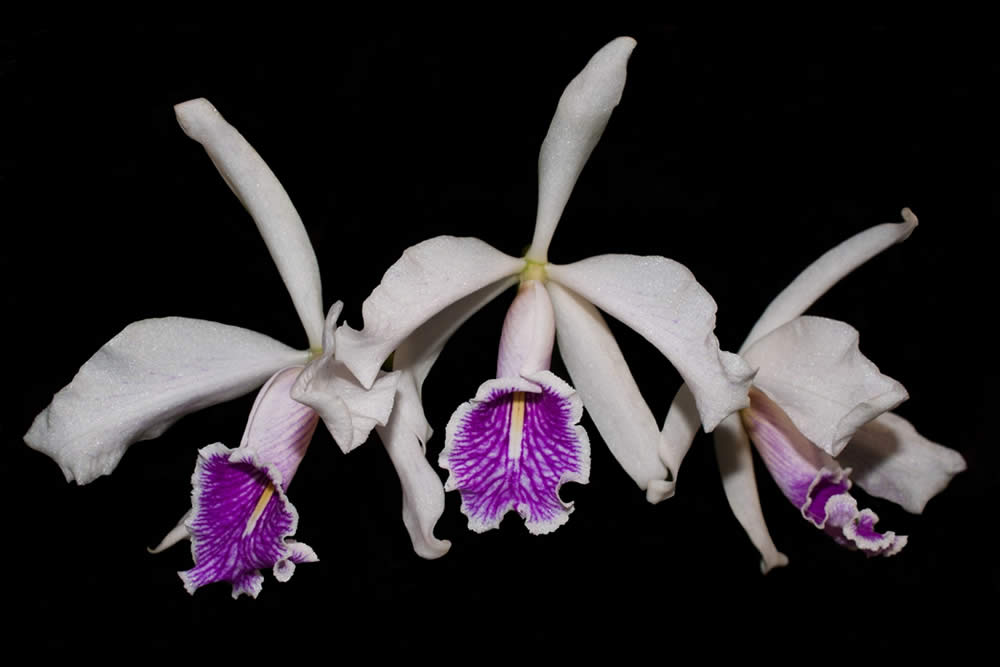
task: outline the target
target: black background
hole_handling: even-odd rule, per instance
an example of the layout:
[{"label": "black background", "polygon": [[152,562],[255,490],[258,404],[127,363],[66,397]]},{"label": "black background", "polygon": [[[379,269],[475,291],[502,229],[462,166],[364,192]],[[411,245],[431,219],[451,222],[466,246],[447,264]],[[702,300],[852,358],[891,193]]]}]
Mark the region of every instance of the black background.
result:
[{"label": "black background", "polygon": [[[778,655],[790,645],[821,652],[907,649],[979,643],[1000,591],[995,531],[997,456],[989,425],[995,409],[996,118],[997,59],[985,32],[944,27],[693,28],[628,24],[543,28],[316,25],[305,19],[248,26],[22,27],[0,37],[0,178],[5,236],[1,249],[8,397],[2,420],[7,606],[19,618],[7,637],[91,655],[132,644],[299,649],[307,643],[326,643],[332,661],[351,648],[460,660],[468,649],[515,650],[526,644],[560,651],[608,645],[622,658],[645,651],[670,661],[678,644],[696,640],[707,652],[750,649]],[[236,447],[254,394],[186,417],[160,438],[133,446],[113,475],[84,487],[66,484],[57,466],[20,440],[33,418],[98,348],[133,320],[177,314],[243,326],[302,348],[307,344],[290,300],[253,224],[198,146],[175,125],[172,104],[206,96],[269,162],[299,209],[319,258],[326,306],[342,298],[348,322],[360,329],[360,303],[406,247],[438,234],[475,236],[518,256],[532,239],[537,152],[562,89],[600,46],[621,33],[637,37],[624,96],[577,186],[553,241],[549,259],[560,264],[600,253],[662,254],[686,264],[720,304],[717,334],[725,349],[735,350],[765,305],[808,263],[840,241],[911,206],[922,222],[914,234],[844,280],[809,312],[847,321],[861,331],[862,350],[912,395],[899,411],[931,438],[961,451],[970,467],[918,517],[858,493],[888,528],[911,537],[901,556],[870,560],[842,549],[801,519],[758,466],[758,483],[772,536],[792,565],[762,577],[757,554],[726,506],[709,438],[700,436],[681,469],[677,497],[653,507],[616,464],[585,416],[593,444],[591,484],[564,488],[577,507],[568,524],[549,537],[530,537],[514,514],[488,535],[469,533],[452,492],[436,533],[454,544],[437,562],[415,557],[401,521],[398,481],[377,438],[345,457],[322,427],[289,492],[302,517],[297,537],[315,548],[322,562],[301,567],[286,585],[268,578],[258,600],[231,600],[228,584],[186,594],[174,572],[191,567],[185,545],[155,557],[146,553],[187,509],[195,450],[217,440]],[[492,374],[507,295],[482,311],[453,338],[425,384],[426,413],[437,430],[427,453],[436,462],[448,416]],[[668,362],[636,334],[610,323],[658,421],[681,381]]]}]

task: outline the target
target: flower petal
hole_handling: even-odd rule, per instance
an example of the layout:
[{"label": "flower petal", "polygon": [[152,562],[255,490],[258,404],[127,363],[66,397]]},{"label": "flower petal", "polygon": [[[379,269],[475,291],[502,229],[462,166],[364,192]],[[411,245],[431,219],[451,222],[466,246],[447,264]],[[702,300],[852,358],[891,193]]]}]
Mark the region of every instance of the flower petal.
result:
[{"label": "flower petal", "polygon": [[414,375],[410,372],[403,372],[399,380],[394,408],[387,424],[375,427],[399,476],[403,498],[403,521],[409,534],[414,550],[419,556],[429,559],[439,558],[447,553],[451,545],[450,541],[437,539],[434,535],[434,528],[445,508],[445,498],[443,486],[436,472],[426,458],[424,446],[430,434],[420,401]]},{"label": "flower petal", "polygon": [[281,368],[306,362],[309,353],[299,352],[256,332],[207,321],[173,317],[144,320],[128,326],[87,361],[70,383],[54,396],[52,403],[38,415],[24,439],[28,445],[52,457],[59,464],[68,480],[84,484],[112,471],[130,443],[157,437],[182,415],[247,393]]},{"label": "flower petal", "polygon": [[634,329],[660,350],[677,369],[692,390],[706,431],[710,431],[728,414],[747,406],[746,394],[754,374],[748,365],[736,355],[720,351],[718,341],[714,334],[716,304],[687,268],[676,262],[659,256],[603,255],[562,266],[548,265],[548,276]]},{"label": "flower petal", "polygon": [[290,563],[316,561],[315,552],[304,545],[288,540],[297,530],[298,514],[285,495],[280,472],[272,466],[262,464],[255,452],[242,448],[231,450],[218,443],[201,449],[193,478],[192,513],[186,524],[192,540],[193,568],[180,574],[187,591],[193,594],[197,588],[220,580],[232,583],[234,599],[245,593],[256,598],[262,584],[261,568],[273,567],[279,581],[287,581],[293,569]]},{"label": "flower petal", "polygon": [[445,490],[459,489],[462,496],[462,510],[469,518],[469,528],[479,533],[498,527],[503,516],[513,508],[525,519],[527,529],[533,534],[549,533],[567,521],[573,505],[562,502],[557,491],[566,482],[588,483],[590,468],[589,438],[578,422],[582,414],[582,404],[574,389],[547,370],[525,378],[503,378],[482,383],[474,399],[456,409],[446,428],[446,442],[438,464],[451,472]]},{"label": "flower petal", "polygon": [[278,268],[307,334],[311,349],[321,349],[323,329],[323,314],[320,276],[316,257],[302,221],[281,184],[266,163],[240,133],[224,119],[206,99],[199,98],[174,106],[177,119],[185,133],[203,146],[223,178],[253,218]]},{"label": "flower petal", "polygon": [[611,452],[625,471],[647,495],[652,503],[661,499],[658,483],[666,478],[667,472],[657,453],[659,437],[656,421],[640,393],[617,344],[601,315],[593,306],[563,287],[550,281],[546,286],[552,301],[556,320],[556,330],[559,352],[591,418]]},{"label": "flower petal", "polygon": [[909,208],[904,208],[901,213],[904,223],[885,223],[868,229],[850,238],[827,252],[809,266],[771,302],[751,331],[743,345],[741,351],[765,335],[800,315],[821,296],[841,279],[876,255],[891,246],[908,238],[919,222]]},{"label": "flower petal", "polygon": [[695,398],[685,383],[678,391],[669,409],[660,434],[658,450],[660,458],[670,472],[671,480],[663,482],[659,487],[663,498],[673,497],[680,466],[701,426]]},{"label": "flower petal", "polygon": [[365,389],[342,361],[335,358],[335,335],[336,323],[342,308],[342,302],[337,301],[328,313],[324,335],[324,350],[322,355],[307,365],[291,389],[291,398],[314,409],[322,418],[332,436],[344,453],[351,451],[366,441],[373,427],[386,424],[393,406],[398,373],[379,373],[371,388]]},{"label": "flower petal", "polygon": [[785,411],[799,430],[812,442],[830,455],[837,456],[859,428],[884,412],[890,410],[907,398],[906,390],[896,381],[880,373],[878,368],[858,350],[858,332],[844,322],[804,315],[778,328],[749,347],[744,353],[745,359],[760,369],[754,383]]},{"label": "flower petal", "polygon": [[517,295],[508,310],[504,321],[498,354],[497,377],[516,377],[550,369],[552,352],[555,341],[555,323],[551,301],[542,283],[536,280],[527,280],[520,283]]},{"label": "flower petal", "polygon": [[364,330],[357,331],[345,326],[337,330],[337,357],[342,359],[365,387],[371,387],[382,363],[401,342],[422,324],[453,303],[491,284],[521,272],[525,261],[505,255],[478,239],[440,236],[408,248],[401,258],[386,271],[381,283],[363,303]]},{"label": "flower petal", "polygon": [[303,369],[300,365],[279,371],[260,389],[250,414],[240,448],[255,453],[260,464],[272,466],[281,474],[282,488],[287,489],[311,441],[319,420],[319,415],[311,408],[293,399],[291,391]]},{"label": "flower petal", "polygon": [[788,565],[788,558],[776,548],[767,528],[760,504],[754,473],[750,442],[738,415],[734,414],[723,420],[713,433],[716,453],[726,497],[733,514],[761,555],[761,572],[766,574],[775,567]]},{"label": "flower petal", "polygon": [[873,529],[878,517],[869,510],[858,511],[856,500],[849,493],[850,486],[849,469],[841,469],[837,462],[813,445],[798,429],[781,407],[760,391],[754,389],[750,391],[751,407],[741,412],[744,427],[757,448],[769,471],[783,493],[815,527],[823,530],[841,545],[853,549],[862,549],[869,555],[892,556],[905,546],[907,538],[890,532],[879,534]]},{"label": "flower petal", "polygon": [[852,479],[868,493],[895,502],[912,513],[921,513],[929,500],[944,489],[955,475],[966,469],[965,459],[958,452],[933,442],[918,433],[910,422],[888,411],[861,427],[838,457],[838,462],[853,469]]},{"label": "flower petal", "polygon": [[533,261],[546,262],[548,247],[562,212],[583,167],[600,138],[614,109],[620,101],[626,78],[626,63],[637,42],[627,36],[612,41],[595,54],[581,72],[572,80],[563,93],[541,148],[539,158],[539,201],[533,242],[526,256]]}]

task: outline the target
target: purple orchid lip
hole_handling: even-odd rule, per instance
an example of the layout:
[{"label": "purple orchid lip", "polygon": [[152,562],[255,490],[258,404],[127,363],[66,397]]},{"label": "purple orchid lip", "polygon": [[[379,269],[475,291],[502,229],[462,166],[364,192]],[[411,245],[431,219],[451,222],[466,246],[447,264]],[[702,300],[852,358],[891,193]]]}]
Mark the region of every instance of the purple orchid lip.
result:
[{"label": "purple orchid lip", "polygon": [[896,554],[905,546],[908,537],[895,535],[892,531],[881,534],[873,530],[878,518],[870,509],[859,510],[856,499],[849,493],[851,486],[850,469],[843,469],[831,458],[806,439],[779,406],[758,389],[752,388],[750,392],[750,407],[741,412],[744,427],[762,457],[767,468],[783,493],[801,512],[805,519],[830,535],[839,544],[851,549],[860,549],[870,556],[878,555],[889,556]]},{"label": "purple orchid lip", "polygon": [[459,407],[448,423],[445,448],[438,463],[452,472],[445,490],[459,489],[462,497],[462,510],[469,518],[469,528],[479,533],[497,527],[507,511],[515,510],[523,517],[530,532],[540,534],[551,532],[567,521],[572,506],[563,502],[557,493],[564,482],[586,483],[589,479],[590,458],[589,441],[583,428],[577,424],[582,414],[582,405],[575,390],[547,370],[526,379],[508,378],[488,381],[481,386],[474,400]]}]

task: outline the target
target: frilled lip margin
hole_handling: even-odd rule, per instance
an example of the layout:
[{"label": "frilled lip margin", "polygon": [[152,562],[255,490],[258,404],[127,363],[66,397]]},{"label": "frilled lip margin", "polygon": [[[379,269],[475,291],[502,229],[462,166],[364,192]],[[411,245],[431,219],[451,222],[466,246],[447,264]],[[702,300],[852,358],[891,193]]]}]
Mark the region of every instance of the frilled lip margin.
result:
[{"label": "frilled lip margin", "polygon": [[297,531],[298,514],[282,488],[281,474],[273,465],[261,465],[255,453],[244,449],[229,449],[219,442],[201,449],[192,481],[192,514],[185,524],[191,536],[194,568],[179,574],[189,594],[209,583],[228,580],[233,586],[232,596],[236,598],[243,594],[256,598],[264,581],[259,569],[272,567],[277,581],[289,581],[297,564],[318,561],[317,555],[308,545],[290,539]]}]

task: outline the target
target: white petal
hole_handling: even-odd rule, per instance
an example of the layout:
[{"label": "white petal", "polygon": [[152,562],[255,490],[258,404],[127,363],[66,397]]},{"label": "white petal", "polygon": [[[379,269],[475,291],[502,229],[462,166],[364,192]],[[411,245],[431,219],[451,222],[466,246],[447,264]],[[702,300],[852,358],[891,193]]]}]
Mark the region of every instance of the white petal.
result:
[{"label": "white petal", "polygon": [[766,526],[760,504],[753,468],[753,463],[749,438],[744,430],[739,416],[735,414],[726,418],[714,432],[715,447],[726,497],[733,513],[762,557],[761,570],[765,574],[773,568],[788,565],[788,558],[776,548]]},{"label": "white petal", "polygon": [[363,303],[364,330],[357,331],[345,326],[337,330],[337,356],[344,361],[365,387],[371,386],[382,363],[399,344],[422,324],[453,303],[495,282],[518,273],[524,268],[525,262],[501,253],[478,239],[440,236],[408,248],[401,258],[386,271],[381,283]]},{"label": "white petal", "polygon": [[619,463],[640,488],[646,490],[658,480],[664,480],[667,472],[657,453],[659,434],[655,419],[639,391],[617,344],[600,314],[592,305],[558,284],[550,282],[546,285],[555,311],[557,340],[560,354],[586,409],[608,447]]},{"label": "white petal", "polygon": [[334,439],[345,454],[364,443],[375,426],[387,424],[393,406],[399,374],[379,372],[370,389],[365,389],[345,365],[330,354],[326,354],[310,363],[299,377],[291,391],[293,399],[312,408],[320,415]]},{"label": "white petal", "polygon": [[198,98],[175,106],[175,112],[179,123],[186,134],[202,145],[226,182],[254,219],[286,285],[307,334],[311,348],[320,349],[322,343],[323,319],[321,285],[317,260],[302,221],[278,179],[260,156],[235,128],[228,124],[206,99]]},{"label": "white petal", "polygon": [[674,494],[680,466],[694,439],[701,425],[694,396],[686,384],[681,386],[672,403],[665,419],[659,442],[659,454],[662,461],[671,473],[671,480],[662,484],[661,491],[664,499]]},{"label": "white petal", "polygon": [[555,340],[555,323],[551,301],[542,283],[537,280],[527,280],[520,283],[517,295],[508,310],[504,321],[498,353],[496,378],[527,376],[550,368],[552,352]]},{"label": "white petal", "polygon": [[965,459],[958,452],[933,442],[923,436],[906,420],[890,412],[882,415],[861,427],[838,457],[838,463],[853,469],[852,480],[872,495],[891,500],[910,512],[921,513],[929,500],[945,488],[954,476],[966,469]]},{"label": "white petal", "polygon": [[37,416],[25,439],[28,445],[54,458],[68,479],[84,484],[112,471],[130,443],[157,437],[178,418],[191,412],[242,395],[264,383],[278,369],[306,362],[309,353],[299,352],[261,334],[231,326],[199,320],[175,317],[145,320],[131,324],[88,360],[69,384],[54,396],[52,403]]},{"label": "white petal", "polygon": [[751,331],[743,345],[741,351],[763,336],[800,315],[821,296],[841,279],[876,255],[894,244],[905,240],[917,226],[919,220],[907,207],[901,211],[904,223],[885,223],[868,229],[848,239],[824,254],[801,273],[771,302]]},{"label": "white petal", "polygon": [[583,70],[570,83],[562,95],[539,154],[539,201],[533,241],[527,257],[533,261],[545,262],[550,241],[572,190],[583,167],[600,138],[613,110],[619,103],[625,83],[627,61],[636,43],[632,38],[622,37],[609,43],[594,55]]},{"label": "white petal", "polygon": [[397,348],[393,357],[393,369],[405,369],[413,375],[419,397],[422,385],[431,368],[447,342],[457,329],[470,317],[508,288],[517,282],[517,276],[511,276],[492,283],[461,299],[446,308],[422,325]]},{"label": "white petal", "polygon": [[435,525],[444,511],[445,497],[443,486],[437,474],[425,456],[424,444],[430,433],[419,399],[416,380],[412,372],[404,372],[401,377],[397,387],[395,406],[387,425],[375,427],[400,478],[403,497],[403,519],[415,551],[421,557],[431,559],[443,556],[450,548],[450,541],[437,539],[433,533]]},{"label": "white petal", "polygon": [[398,374],[380,372],[371,388],[365,389],[345,365],[335,357],[336,348],[335,344],[337,323],[343,304],[338,300],[331,307],[327,315],[323,337],[323,354],[310,363],[300,375],[291,390],[291,395],[294,400],[309,406],[319,413],[333,438],[345,453],[363,444],[376,424],[384,425],[387,421],[393,405]]},{"label": "white petal", "polygon": [[678,370],[694,394],[705,430],[710,431],[726,416],[748,405],[747,394],[753,375],[751,368],[738,356],[720,351],[718,341],[714,334],[716,304],[687,268],[676,262],[659,256],[602,255],[564,266],[549,265],[547,269],[550,278],[565,286],[638,332],[660,350]]},{"label": "white petal", "polygon": [[745,358],[760,370],[753,384],[763,391],[785,411],[802,434],[828,454],[836,457],[861,426],[884,412],[892,409],[908,397],[900,383],[880,373],[877,367],[861,353],[858,347],[858,332],[844,322],[805,315],[785,324],[750,346],[744,353]]}]

